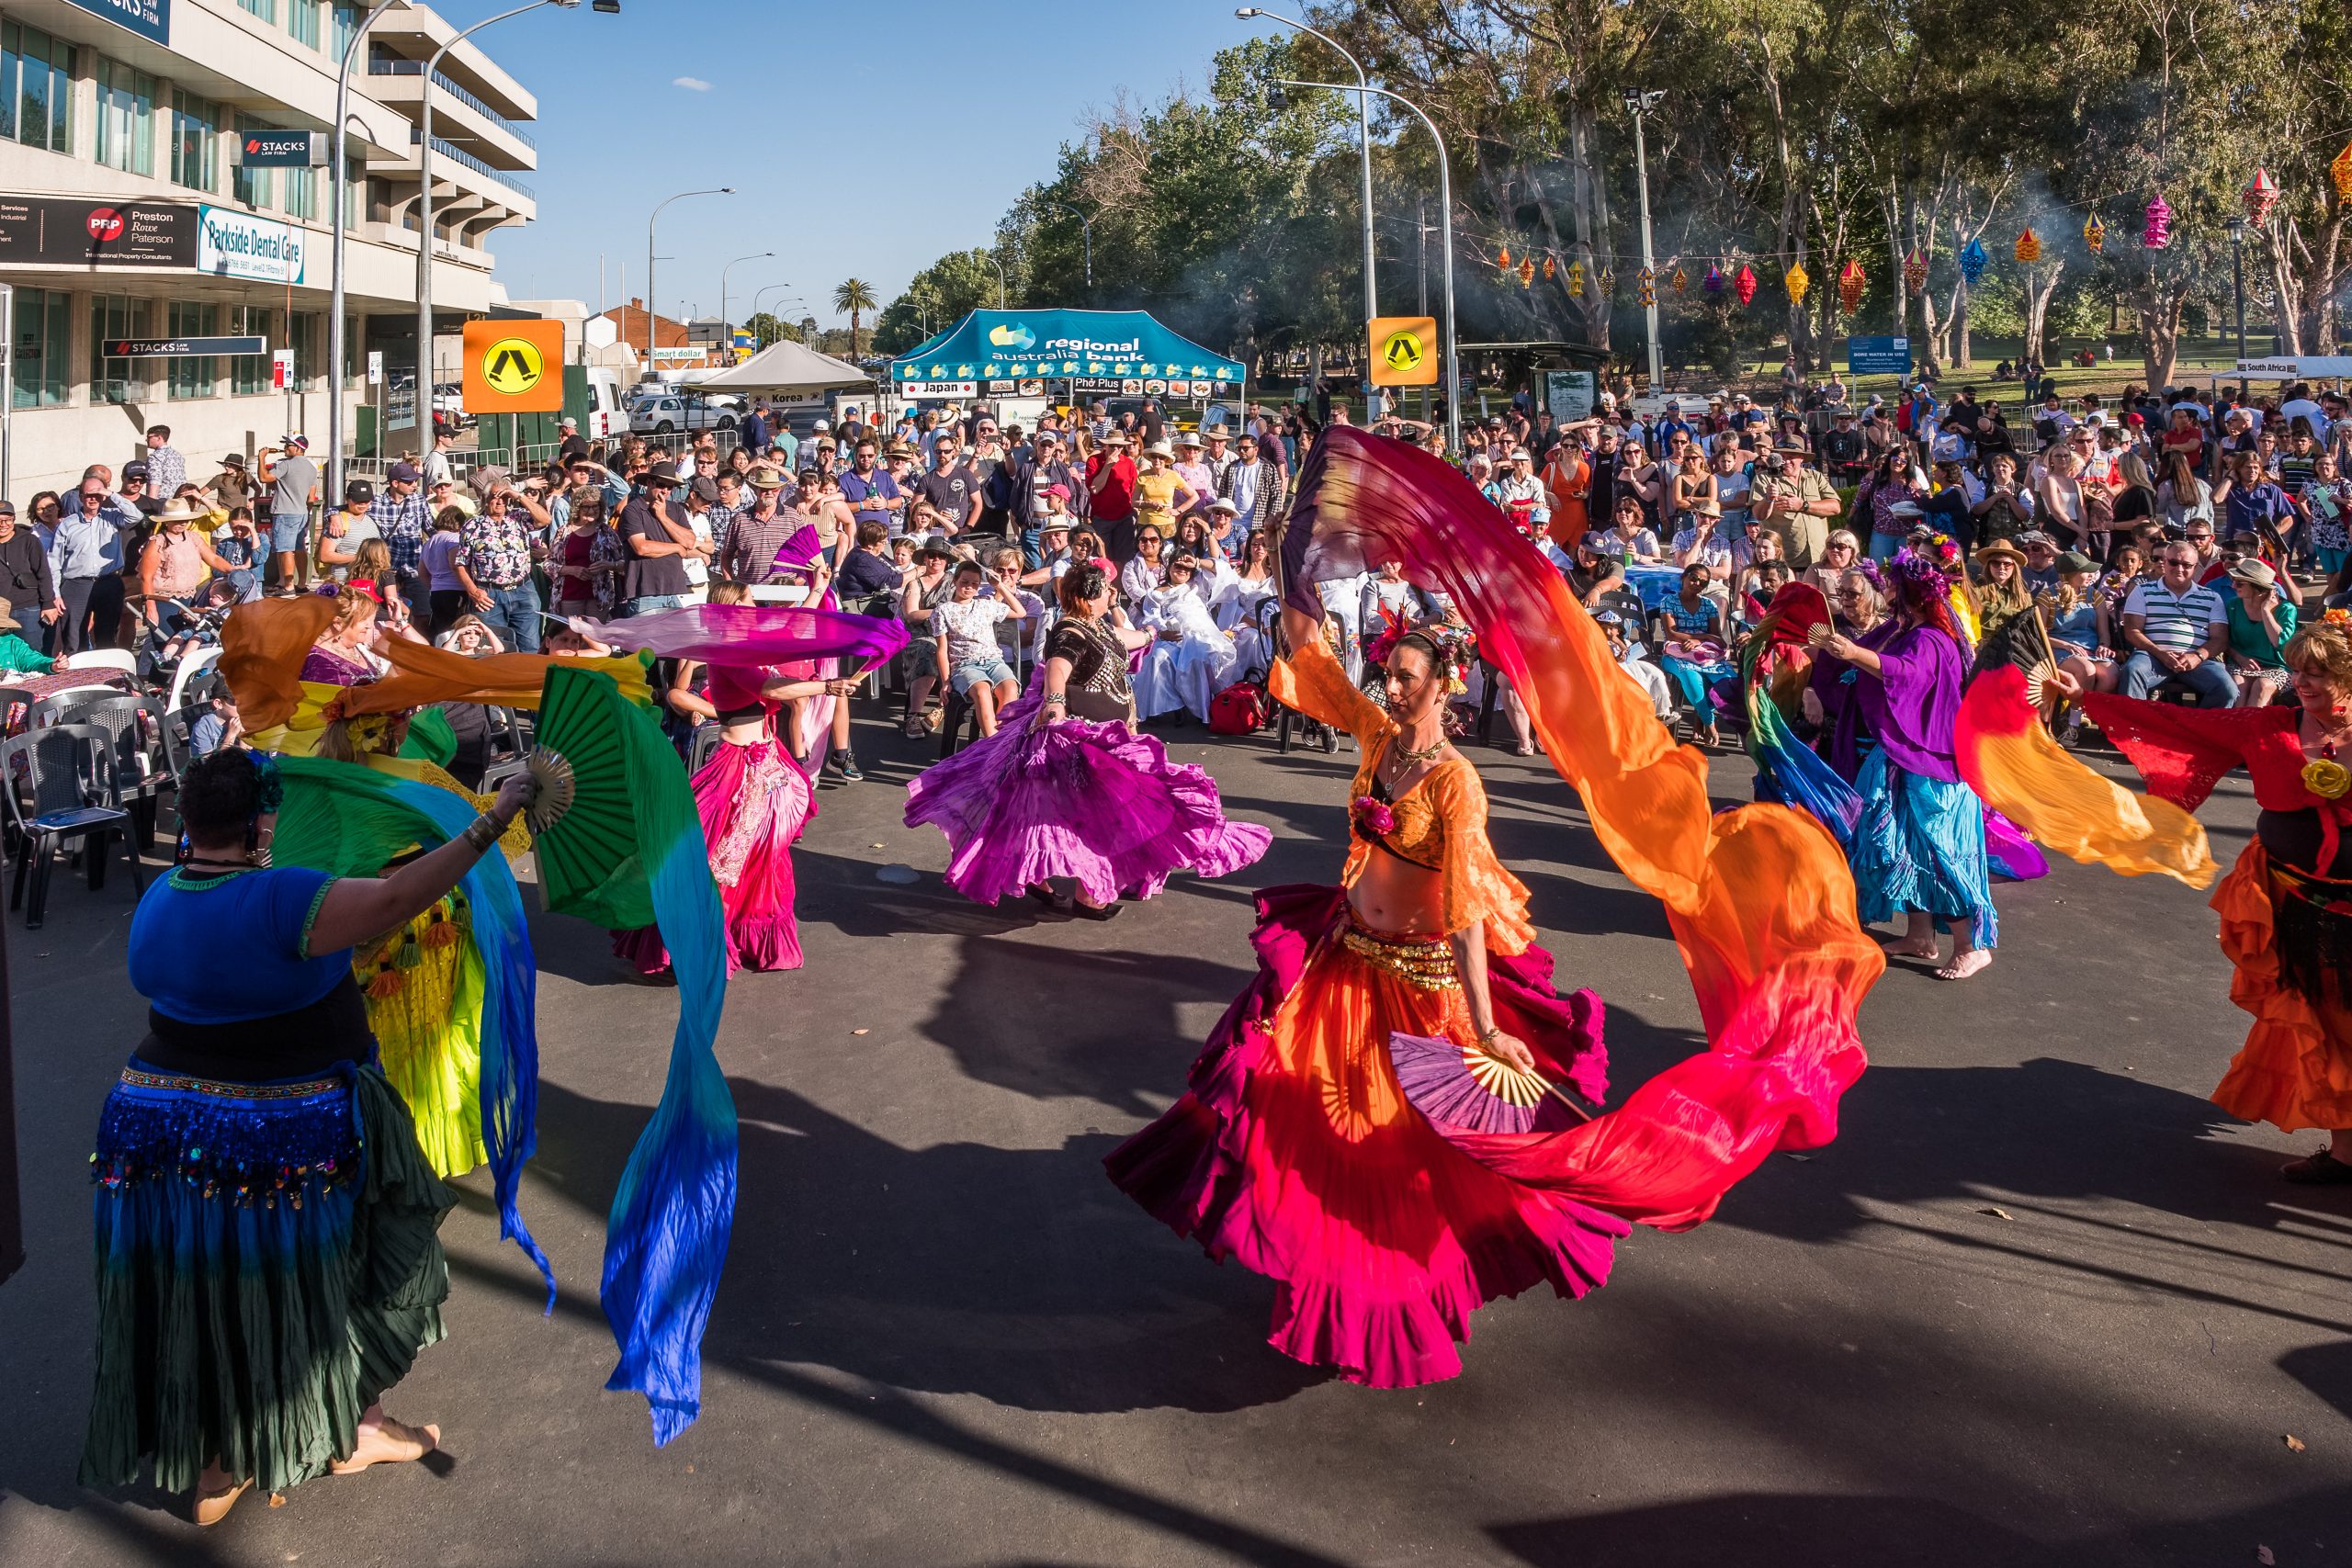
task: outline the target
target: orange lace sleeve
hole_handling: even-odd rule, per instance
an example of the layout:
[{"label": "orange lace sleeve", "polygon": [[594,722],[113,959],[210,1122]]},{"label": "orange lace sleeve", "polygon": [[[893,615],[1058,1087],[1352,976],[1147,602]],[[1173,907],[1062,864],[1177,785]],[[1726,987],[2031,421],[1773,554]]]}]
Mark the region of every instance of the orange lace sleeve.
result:
[{"label": "orange lace sleeve", "polygon": [[1343,667],[1323,641],[1318,639],[1306,649],[1296,650],[1272,663],[1266,684],[1273,699],[1319,722],[1348,731],[1363,749],[1390,730],[1392,725],[1385,712],[1349,681]]},{"label": "orange lace sleeve", "polygon": [[1442,922],[1447,932],[1461,931],[1475,924],[1484,924],[1488,949],[1506,954],[1519,954],[1533,942],[1535,931],[1526,914],[1528,889],[1501,864],[1493,851],[1487,833],[1487,802],[1478,773],[1465,761],[1444,768],[1427,784],[1442,838]]}]

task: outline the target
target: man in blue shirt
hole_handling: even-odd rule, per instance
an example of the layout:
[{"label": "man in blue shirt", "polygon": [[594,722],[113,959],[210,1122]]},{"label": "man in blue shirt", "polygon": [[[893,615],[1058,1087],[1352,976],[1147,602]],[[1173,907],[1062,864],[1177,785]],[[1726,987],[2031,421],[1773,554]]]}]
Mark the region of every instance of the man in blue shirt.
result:
[{"label": "man in blue shirt", "polygon": [[45,651],[56,656],[115,643],[123,603],[124,537],[142,523],[139,512],[119,496],[108,493],[102,479],[86,478],[78,491],[69,494],[55,527],[37,530],[47,551],[63,615],[50,626]]},{"label": "man in blue shirt", "polygon": [[417,467],[402,460],[390,465],[385,490],[372,501],[368,514],[390,553],[392,571],[403,602],[413,605],[426,603],[422,563],[423,547],[429,527],[426,503],[418,491],[422,475]]},{"label": "man in blue shirt", "polygon": [[770,432],[767,405],[763,399],[756,401],[750,415],[743,423],[741,443],[754,457],[766,457],[770,439]]},{"label": "man in blue shirt", "polygon": [[906,501],[890,475],[876,468],[878,447],[872,438],[862,438],[854,449],[852,471],[839,478],[842,498],[853,505],[858,523],[879,522],[893,535],[900,531],[899,521]]}]

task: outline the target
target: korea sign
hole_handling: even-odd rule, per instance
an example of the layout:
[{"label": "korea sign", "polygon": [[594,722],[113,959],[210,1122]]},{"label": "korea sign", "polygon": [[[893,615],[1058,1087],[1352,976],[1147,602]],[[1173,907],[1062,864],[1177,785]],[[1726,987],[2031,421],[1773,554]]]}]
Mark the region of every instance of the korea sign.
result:
[{"label": "korea sign", "polygon": [[563,326],[558,320],[468,321],[463,328],[462,408],[470,414],[560,412],[562,404]]},{"label": "korea sign", "polygon": [[1437,323],[1431,317],[1382,317],[1372,320],[1369,332],[1371,384],[1376,386],[1434,386],[1439,381],[1439,358]]},{"label": "korea sign", "polygon": [[328,139],[324,132],[310,130],[249,130],[240,134],[238,165],[243,167],[310,167],[324,165],[329,160]]}]

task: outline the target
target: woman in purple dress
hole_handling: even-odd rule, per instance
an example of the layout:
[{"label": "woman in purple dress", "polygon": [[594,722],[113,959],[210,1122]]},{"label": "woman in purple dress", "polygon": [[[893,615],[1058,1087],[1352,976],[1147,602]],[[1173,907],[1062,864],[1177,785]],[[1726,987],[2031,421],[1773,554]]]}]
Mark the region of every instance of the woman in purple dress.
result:
[{"label": "woman in purple dress", "polygon": [[1952,961],[1935,971],[1939,979],[1963,980],[1989,964],[1997,935],[1983,804],[1958,776],[1951,730],[1973,656],[1951,615],[1945,577],[1934,560],[1906,549],[1895,557],[1887,574],[1897,619],[1860,640],[1820,627],[1811,637],[1818,654],[1855,670],[1850,699],[1878,746],[1860,761],[1854,781],[1864,805],[1849,853],[1861,919],[1869,924],[1905,916],[1906,934],[1888,948],[1890,955],[1938,959],[1938,929],[1948,925],[1955,936]]},{"label": "woman in purple dress", "polygon": [[1218,877],[1258,861],[1272,842],[1268,829],[1226,820],[1216,784],[1203,768],[1170,762],[1159,739],[1135,733],[1127,658],[1150,637],[1111,620],[1115,583],[1103,562],[1071,565],[1057,583],[1063,612],[1047,641],[1029,694],[1006,706],[995,733],[929,769],[910,784],[906,824],[935,823],[950,839],[947,882],[978,903],[1023,891],[1059,909],[1072,908],[1050,886],[1055,877],[1075,880],[1077,913],[1108,920],[1123,897],[1150,897],[1177,869]]}]

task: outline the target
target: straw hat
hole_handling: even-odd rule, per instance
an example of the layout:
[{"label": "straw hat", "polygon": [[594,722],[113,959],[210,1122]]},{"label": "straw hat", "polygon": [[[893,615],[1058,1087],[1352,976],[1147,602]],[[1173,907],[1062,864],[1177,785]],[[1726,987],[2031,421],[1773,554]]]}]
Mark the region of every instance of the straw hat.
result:
[{"label": "straw hat", "polygon": [[2009,558],[2022,569],[2027,563],[2027,558],[2015,545],[2007,540],[1998,540],[1976,550],[1973,558],[1981,563],[1997,557]]},{"label": "straw hat", "polygon": [[1149,457],[1164,457],[1172,460],[1175,454],[1166,441],[1158,441],[1147,446],[1143,450],[1143,455]]}]

